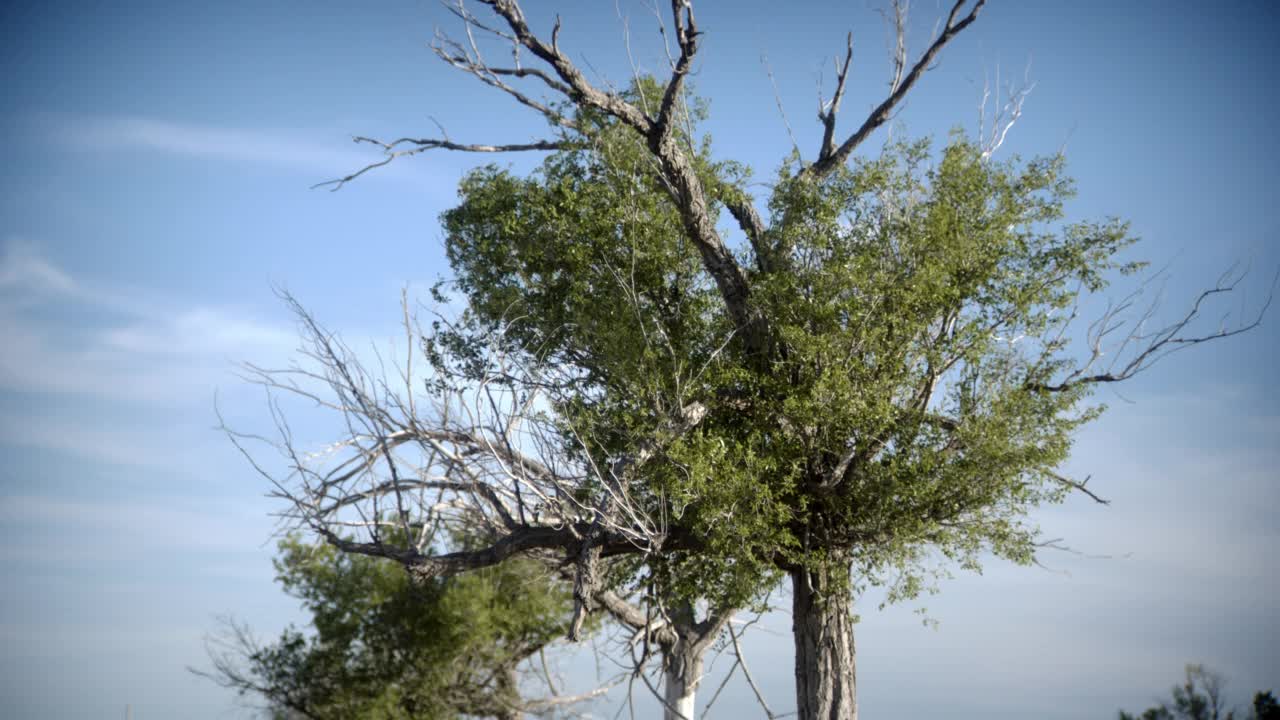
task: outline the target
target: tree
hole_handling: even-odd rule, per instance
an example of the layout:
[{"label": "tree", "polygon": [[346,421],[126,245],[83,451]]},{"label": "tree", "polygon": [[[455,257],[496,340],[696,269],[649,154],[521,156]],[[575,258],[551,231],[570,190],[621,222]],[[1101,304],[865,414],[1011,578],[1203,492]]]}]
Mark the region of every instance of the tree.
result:
[{"label": "tree", "polygon": [[1272,691],[1255,693],[1253,700],[1252,707],[1253,714],[1251,720],[1280,720],[1280,704],[1275,697]]},{"label": "tree", "polygon": [[[1190,664],[1185,667],[1185,678],[1183,684],[1173,687],[1171,692],[1172,702],[1165,701],[1144,711],[1141,715],[1136,716],[1123,711],[1119,713],[1120,720],[1233,720],[1236,716],[1235,710],[1228,709],[1223,691],[1226,682],[1221,675],[1200,665]],[[1255,693],[1248,720],[1269,720],[1280,717],[1280,709],[1271,691]]]},{"label": "tree", "polygon": [[343,718],[389,719],[400,718],[519,717],[526,711],[545,711],[590,698],[604,690],[579,696],[535,700],[522,697],[519,668],[564,633],[560,629],[570,607],[569,593],[561,582],[548,576],[535,561],[515,560],[466,576],[415,583],[396,566],[365,557],[341,553],[327,545],[311,545],[294,536],[280,542],[281,555],[275,562],[279,580],[287,592],[303,601],[314,627],[314,636],[289,627],[274,644],[260,645],[245,626],[228,620],[225,635],[211,650],[212,671],[198,671],[226,687],[263,699],[274,717],[321,720]]},{"label": "tree", "polygon": [[[551,453],[545,466],[516,446],[532,442],[535,448],[554,439],[546,434],[545,418],[529,409],[535,394],[502,411],[516,397],[494,388],[509,380],[514,368],[503,353],[482,363],[475,355],[452,360],[497,371],[452,368],[431,377],[430,396],[419,403],[412,368],[422,363],[414,346],[425,335],[404,305],[407,352],[398,389],[393,378],[371,375],[341,339],[320,327],[301,305],[285,295],[301,324],[306,351],[314,366],[272,370],[246,365],[246,371],[273,394],[294,396],[341,412],[348,437],[320,452],[300,453],[284,420],[278,396],[271,403],[282,436],[276,447],[287,457],[293,477],[309,495],[307,512],[325,517],[319,528],[333,546],[348,546],[351,541],[332,532],[365,527],[381,552],[436,555],[453,550],[463,553],[504,531],[524,505],[523,492],[536,498],[575,492],[581,479],[559,467],[568,456]],[[694,598],[669,596],[663,608],[633,602],[636,593],[622,580],[636,573],[634,562],[608,560],[597,565],[597,572],[614,580],[594,582],[588,598],[593,610],[604,613],[631,634],[621,645],[623,654],[632,656],[634,678],[641,678],[663,704],[668,718],[691,716],[706,654],[728,625],[735,609],[718,604],[698,614]],[[554,553],[531,552],[524,559],[542,564],[544,572],[573,584],[575,574]],[[655,656],[660,660],[665,695],[654,689],[643,672]],[[233,643],[248,658],[258,651],[238,628],[232,627]],[[226,429],[242,452],[245,442],[266,439]],[[584,616],[574,614],[570,636],[581,640]],[[430,342],[423,341],[428,360],[445,362]],[[448,344],[466,341],[451,330],[437,334]],[[277,483],[278,495],[300,501],[286,485]],[[564,623],[550,618],[553,633],[563,633]],[[537,516],[550,511],[543,505],[530,511]],[[246,451],[246,455],[266,477],[271,477]],[[534,519],[534,523],[553,522],[557,516]],[[468,388],[467,380],[474,379],[482,389]],[[441,578],[433,575],[424,581],[437,584]],[[739,651],[735,667],[743,662]]]},{"label": "tree", "polygon": [[[835,129],[851,61],[851,39],[820,117],[821,139],[811,162],[797,153],[781,165],[767,198],[767,223],[747,189],[748,168],[717,157],[695,128],[701,108],[686,87],[701,35],[690,1],[672,2],[670,24],[675,51],[665,80],[636,77],[625,92],[593,85],[561,48],[559,20],[547,36],[535,34],[515,0],[479,0],[493,15],[480,18],[463,2],[449,7],[467,28],[465,42],[439,38],[437,55],[549,120],[550,137],[519,145],[463,144],[442,137],[381,143],[387,156],[360,172],[424,150],[548,152],[539,170],[528,178],[486,166],[463,180],[458,207],[443,216],[449,257],[467,312],[437,321],[421,339],[432,368],[431,404],[397,395],[355,373],[312,324],[319,373],[352,431],[342,447],[351,456],[326,471],[297,460],[293,477],[277,484],[299,521],[342,551],[392,559],[423,579],[470,572],[518,555],[533,554],[572,570],[575,606],[571,637],[611,587],[631,588],[659,616],[702,597],[717,607],[748,607],[785,578],[791,586],[799,718],[856,718],[852,596],[870,584],[891,584],[891,598],[912,597],[927,581],[923,560],[933,551],[972,568],[986,551],[1022,563],[1032,561],[1038,542],[1029,512],[1079,491],[1101,502],[1083,483],[1057,473],[1076,430],[1101,412],[1087,400],[1095,385],[1128,380],[1171,351],[1246,331],[1258,321],[1198,331],[1195,320],[1239,279],[1228,274],[1170,323],[1158,325],[1154,306],[1125,323],[1142,290],[1111,307],[1077,339],[1074,325],[1080,301],[1141,266],[1118,259],[1131,240],[1122,221],[1068,223],[1064,208],[1073,191],[1060,155],[1023,163],[992,159],[1004,131],[977,142],[955,134],[939,151],[927,142],[894,142],[877,158],[852,155],[888,118],[944,47],[976,19],[984,3],[955,2],[915,64],[895,50],[889,93],[843,141]],[[427,542],[389,543],[368,520],[386,512],[412,537],[440,524],[481,528],[491,543],[447,552]],[[515,57],[509,67],[489,63],[485,37]],[[743,241],[731,246],[717,223],[726,210]],[[353,541],[339,531],[361,521],[369,535]]]}]

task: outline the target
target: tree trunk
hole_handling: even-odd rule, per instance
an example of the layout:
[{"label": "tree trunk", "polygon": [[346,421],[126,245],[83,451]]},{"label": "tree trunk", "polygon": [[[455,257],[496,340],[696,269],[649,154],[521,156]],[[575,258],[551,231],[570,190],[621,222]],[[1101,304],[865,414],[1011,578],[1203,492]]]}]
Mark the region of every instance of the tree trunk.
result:
[{"label": "tree trunk", "polygon": [[792,571],[793,617],[797,711],[798,720],[857,720],[854,640],[851,602],[846,589],[837,587],[833,593],[832,583],[827,575],[799,569]]},{"label": "tree trunk", "polygon": [[667,666],[664,673],[664,720],[696,720],[696,690],[702,675],[703,659],[701,652],[694,653],[688,643],[682,641],[666,655]]},{"label": "tree trunk", "polygon": [[496,713],[496,720],[524,720],[525,714],[519,707],[521,699],[519,692],[519,677],[514,665],[498,671],[496,679],[496,689],[498,709]]},{"label": "tree trunk", "polygon": [[682,674],[673,668],[667,670],[664,676],[665,691],[664,696],[664,720],[695,720],[696,706],[696,685],[688,683]]},{"label": "tree trunk", "polygon": [[696,720],[696,691],[702,677],[704,655],[707,644],[715,638],[704,636],[705,629],[695,622],[695,613],[692,605],[684,603],[671,610],[675,640],[663,648],[664,674],[664,720]]}]

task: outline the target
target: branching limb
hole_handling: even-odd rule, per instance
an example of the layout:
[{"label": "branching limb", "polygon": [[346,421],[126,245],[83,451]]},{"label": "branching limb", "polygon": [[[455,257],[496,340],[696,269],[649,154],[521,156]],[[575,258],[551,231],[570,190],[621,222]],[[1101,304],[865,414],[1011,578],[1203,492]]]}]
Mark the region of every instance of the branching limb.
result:
[{"label": "branching limb", "polygon": [[[984,72],[984,83],[979,108],[979,120],[978,135],[981,146],[981,157],[987,158],[993,155],[1003,143],[1009,131],[1021,116],[1024,103],[1036,86],[1029,78],[1031,65],[1029,61],[1021,85],[1009,84],[1003,88],[1005,99],[1002,105],[1000,97],[1001,89],[999,66],[995,69],[994,91]],[[992,100],[993,109],[988,120],[988,100]]]},{"label": "branching limb", "polygon": [[[654,510],[633,496],[632,484],[638,473],[672,441],[700,425],[709,410],[703,402],[690,402],[646,435],[635,438],[629,450],[599,463],[583,439],[555,424],[538,399],[557,369],[537,366],[536,353],[522,353],[495,336],[480,375],[448,376],[448,368],[437,367],[432,397],[414,397],[421,380],[410,371],[416,365],[411,348],[424,335],[408,312],[403,313],[408,352],[395,375],[372,374],[336,335],[324,329],[292,298],[285,295],[304,333],[304,354],[314,365],[274,370],[248,366],[249,378],[268,390],[279,441],[228,431],[233,441],[290,506],[282,517],[308,529],[340,551],[396,561],[418,578],[442,577],[498,564],[517,555],[532,555],[571,571],[578,608],[572,626],[574,637],[603,589],[599,564],[606,558],[684,547],[694,539],[649,516]],[[274,395],[295,396],[335,415],[343,426],[343,439],[317,452],[300,451]],[[246,445],[265,442],[285,459],[289,471],[275,474],[252,457]],[[623,619],[635,620],[640,614],[605,596],[606,604]],[[446,539],[463,533],[472,541],[459,549]],[[566,455],[564,441],[576,441],[584,447]],[[399,529],[389,542],[386,528]]]},{"label": "branching limb", "polygon": [[817,161],[805,169],[804,173],[812,177],[821,178],[848,160],[853,150],[870,136],[872,132],[890,119],[893,111],[924,73],[932,64],[943,47],[974,21],[985,4],[985,0],[977,0],[967,14],[960,15],[962,8],[967,4],[967,0],[958,0],[953,6],[937,36],[912,67],[885,99],[872,111],[859,128],[837,147],[832,143],[829,150],[826,141]]},{"label": "branching limb", "polygon": [[893,65],[893,71],[890,84],[890,94],[896,92],[901,85],[907,62],[906,33],[907,18],[909,13],[909,3],[905,0],[894,0],[892,7],[892,26],[894,34],[894,47],[891,57]]},{"label": "branching limb", "polygon": [[1089,334],[1090,358],[1061,382],[1049,384],[1039,383],[1029,385],[1031,389],[1048,392],[1062,392],[1084,385],[1119,382],[1129,379],[1148,368],[1165,356],[1192,346],[1241,334],[1257,328],[1274,298],[1275,287],[1280,280],[1280,272],[1273,280],[1267,296],[1252,321],[1228,327],[1225,317],[1215,332],[1195,333],[1191,328],[1213,298],[1234,292],[1246,275],[1232,268],[1221,276],[1215,286],[1199,294],[1188,311],[1179,319],[1154,331],[1145,331],[1145,326],[1155,315],[1156,303],[1149,306],[1127,335],[1111,352],[1113,359],[1105,372],[1089,374],[1091,370],[1108,351],[1104,344],[1106,339],[1127,323],[1119,316],[1131,306],[1141,290],[1137,291],[1118,304],[1112,307],[1092,325]]},{"label": "branching limb", "polygon": [[685,81],[698,48],[699,33],[694,18],[692,4],[689,0],[671,0],[672,14],[677,43],[680,53],[672,69],[672,73],[664,92],[658,115],[654,120],[654,131],[658,137],[650,141],[657,145],[664,144],[673,130],[672,118],[677,104],[682,95]]},{"label": "branching limb", "polygon": [[820,102],[818,117],[824,128],[822,143],[819,155],[819,161],[833,155],[836,151],[835,138],[835,128],[836,120],[844,94],[853,54],[853,40],[852,31],[847,34],[846,52],[843,62],[837,64],[836,86],[831,100],[826,102]]},{"label": "branching limb", "polygon": [[742,668],[744,676],[754,695],[764,712],[768,720],[777,720],[784,716],[774,713],[765,699],[763,694],[751,673],[743,655],[737,631],[729,624],[728,630],[737,660]]},{"label": "branching limb", "polygon": [[561,92],[574,102],[601,110],[629,125],[647,136],[655,124],[637,108],[615,94],[605,93],[593,87],[583,74],[559,49],[557,40],[559,23],[550,43],[543,41],[532,32],[518,3],[513,0],[478,0],[488,6],[505,21],[515,42],[552,67],[563,85]]},{"label": "branching limb", "polygon": [[541,715],[603,696],[625,680],[626,675],[617,675],[599,686],[589,691],[572,695],[555,695],[548,697],[524,701],[517,709],[525,713],[536,715]]},{"label": "branching limb", "polygon": [[391,142],[385,142],[362,136],[352,138],[356,144],[364,143],[376,145],[384,151],[383,159],[365,166],[345,176],[313,185],[312,188],[328,187],[334,191],[341,189],[344,185],[370,171],[387,165],[401,157],[406,157],[437,149],[476,153],[498,153],[532,151],[553,151],[567,149],[573,144],[568,141],[541,140],[529,143],[496,144],[468,144],[452,142],[446,138],[401,138]]},{"label": "branching limb", "polygon": [[[674,134],[676,106],[697,49],[699,35],[690,3],[676,0],[672,8],[679,51],[657,115],[652,117],[616,93],[602,91],[592,85],[558,45],[559,22],[549,43],[532,32],[518,2],[514,0],[480,0],[505,22],[506,30],[496,32],[502,38],[509,39],[517,49],[525,49],[554,70],[554,83],[547,83],[548,76],[538,78],[578,107],[600,110],[641,134],[659,164],[664,184],[678,208],[687,234],[699,251],[706,269],[716,282],[731,317],[747,342],[762,355],[768,344],[768,327],[748,302],[749,289],[746,277],[730,250],[719,236],[709,209],[706,193],[690,159]],[[476,44],[472,41],[469,48],[454,42],[455,53],[442,52],[441,56],[448,62],[492,85],[513,93],[485,63]],[[460,10],[457,14],[463,19],[470,37],[471,29],[482,27],[468,11]],[[518,95],[517,100],[528,105],[528,98]]]},{"label": "branching limb", "polygon": [[1109,505],[1110,501],[1099,496],[1086,486],[1092,476],[1088,476],[1082,481],[1077,481],[1066,477],[1054,472],[1046,471],[1047,475],[1056,482],[1070,489],[1081,492],[1086,495],[1095,502],[1102,505]]}]

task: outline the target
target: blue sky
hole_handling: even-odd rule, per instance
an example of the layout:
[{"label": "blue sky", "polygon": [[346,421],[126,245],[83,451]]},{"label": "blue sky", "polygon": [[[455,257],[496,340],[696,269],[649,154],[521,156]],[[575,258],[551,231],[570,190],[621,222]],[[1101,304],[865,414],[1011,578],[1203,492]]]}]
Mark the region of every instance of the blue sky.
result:
[{"label": "blue sky", "polygon": [[[273,510],[266,488],[215,430],[214,396],[232,425],[264,422],[263,397],[234,376],[235,362],[282,363],[295,348],[295,327],[271,289],[285,287],[354,345],[393,338],[401,288],[420,289],[446,273],[436,215],[452,203],[457,179],[479,159],[440,153],[396,164],[333,193],[308,188],[373,160],[349,135],[433,134],[435,117],[457,141],[520,142],[540,135],[538,119],[436,61],[426,46],[435,27],[453,28],[451,17],[433,2],[5,3],[3,9],[0,177],[0,648],[0,700],[10,717],[109,718],[132,702],[136,717],[247,718],[232,696],[184,671],[204,661],[202,640],[220,613],[235,613],[268,636],[301,615],[271,582]],[[1274,515],[1280,496],[1280,396],[1273,377],[1279,347],[1275,307],[1256,332],[1172,357],[1116,392],[1099,393],[1110,412],[1083,432],[1068,468],[1114,501],[1105,509],[1077,499],[1038,514],[1046,533],[1102,559],[1049,554],[1051,571],[990,565],[982,577],[959,574],[925,603],[938,628],[923,628],[911,605],[877,612],[867,597],[858,633],[861,707],[866,718],[1110,717],[1118,707],[1140,708],[1174,682],[1185,662],[1203,661],[1230,675],[1234,698],[1280,684],[1280,532]],[[1256,309],[1280,261],[1280,140],[1276,135],[1280,14],[1268,3],[992,2],[919,84],[896,120],[898,133],[941,135],[957,125],[973,130],[984,71],[1019,77],[1029,61],[1036,88],[1001,154],[1066,152],[1080,191],[1073,218],[1126,217],[1143,241],[1134,254],[1169,268],[1164,298],[1169,317],[1236,260],[1252,264],[1244,295],[1221,310]],[[792,128],[810,158],[818,145],[817,91],[850,28],[855,34],[854,72],[841,124],[847,131],[885,90],[887,33],[872,3],[702,2],[696,6],[706,36],[695,84],[710,99],[717,155],[750,163],[766,178],[791,148],[761,56],[767,56]],[[598,79],[624,83],[629,74],[619,11],[627,17],[636,61],[659,68],[653,16],[638,1],[528,3],[535,28],[548,28],[555,8],[564,16],[561,44]],[[789,619],[770,615],[746,646],[775,710],[791,703]],[[918,52],[941,9],[935,0],[917,0],[908,43]],[[709,715],[758,715],[745,685],[733,684]]]}]

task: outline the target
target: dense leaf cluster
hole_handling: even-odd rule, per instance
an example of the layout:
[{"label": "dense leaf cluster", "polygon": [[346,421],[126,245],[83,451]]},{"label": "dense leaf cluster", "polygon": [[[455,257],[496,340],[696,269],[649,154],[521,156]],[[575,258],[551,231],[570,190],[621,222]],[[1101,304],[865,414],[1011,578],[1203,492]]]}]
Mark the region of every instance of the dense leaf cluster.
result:
[{"label": "dense leaf cluster", "polygon": [[279,717],[360,718],[365,720],[454,719],[466,716],[516,717],[521,698],[514,669],[523,660],[562,635],[569,595],[532,561],[515,561],[461,576],[429,582],[415,582],[398,566],[368,557],[342,553],[327,545],[309,545],[291,537],[281,543],[281,556],[276,562],[279,581],[290,594],[300,599],[313,619],[314,635],[288,628],[277,642],[250,651],[239,690],[262,695]]},{"label": "dense leaf cluster", "polygon": [[[1046,386],[1073,370],[1067,326],[1079,294],[1102,289],[1118,265],[1115,255],[1131,241],[1122,222],[1066,223],[1063,205],[1073,194],[1060,157],[997,163],[957,133],[939,151],[926,141],[893,143],[880,154],[816,179],[795,162],[784,165],[770,191],[768,231],[737,252],[750,280],[752,310],[767,321],[773,343],[765,363],[750,355],[681,223],[681,216],[641,140],[616,124],[583,116],[572,148],[553,154],[529,177],[493,165],[474,171],[461,183],[459,206],[443,214],[448,256],[469,308],[467,327],[436,338],[458,358],[500,335],[537,367],[554,368],[553,413],[574,440],[565,447],[602,463],[657,433],[684,404],[697,400],[711,409],[704,423],[664,444],[664,456],[646,465],[635,491],[681,542],[649,563],[647,575],[667,592],[737,605],[752,600],[780,569],[821,566],[832,554],[856,560],[856,581],[877,583],[896,576],[900,593],[913,594],[931,549],[973,568],[986,550],[1019,562],[1030,562],[1033,549],[1028,510],[1067,494],[1052,472],[1068,455],[1073,432],[1099,412],[1085,403],[1086,387],[1049,390]],[[745,169],[711,160],[709,141],[694,148],[691,131],[683,137],[716,213],[747,190]]]}]

